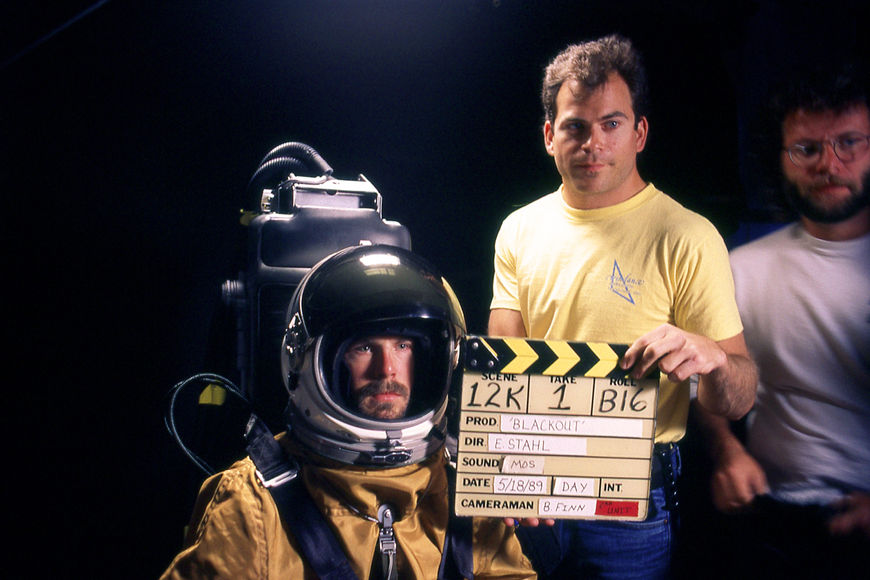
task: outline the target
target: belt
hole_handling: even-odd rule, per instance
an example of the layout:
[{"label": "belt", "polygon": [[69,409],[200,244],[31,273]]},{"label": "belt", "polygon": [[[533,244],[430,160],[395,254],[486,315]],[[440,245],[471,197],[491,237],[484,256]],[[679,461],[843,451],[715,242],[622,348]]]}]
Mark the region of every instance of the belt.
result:
[{"label": "belt", "polygon": [[[676,443],[654,444],[651,473],[651,489],[658,488],[663,488],[665,493],[665,500],[668,507],[672,509],[679,505],[676,477],[674,462],[674,455],[679,453]],[[677,464],[679,464],[679,460],[677,456]]]}]

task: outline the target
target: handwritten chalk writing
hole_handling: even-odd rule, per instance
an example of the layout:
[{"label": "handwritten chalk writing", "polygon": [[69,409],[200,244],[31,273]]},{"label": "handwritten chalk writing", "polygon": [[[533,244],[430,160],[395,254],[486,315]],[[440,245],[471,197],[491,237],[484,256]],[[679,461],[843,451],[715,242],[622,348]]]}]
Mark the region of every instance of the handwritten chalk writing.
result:
[{"label": "handwritten chalk writing", "polygon": [[619,517],[637,517],[639,508],[639,502],[635,501],[620,501],[598,500],[595,511],[595,515]]},{"label": "handwritten chalk writing", "polygon": [[540,494],[547,493],[546,486],[548,477],[532,477],[528,476],[524,477],[512,476],[497,476],[493,478],[493,490],[497,493],[524,494]]},{"label": "handwritten chalk writing", "polygon": [[527,397],[527,408],[520,410],[525,413],[536,413],[566,415],[593,415],[593,405],[595,381],[599,381],[599,388],[604,388],[608,386],[602,379],[575,377],[557,377],[537,375],[529,375],[528,379],[529,391]]},{"label": "handwritten chalk writing", "polygon": [[645,400],[638,398],[644,389],[640,387],[628,400],[628,389],[622,390],[620,398],[620,392],[614,389],[603,389],[599,407],[599,412],[604,413],[609,413],[615,411],[624,411],[628,410],[639,413],[643,411],[647,408],[647,404]]},{"label": "handwritten chalk writing", "polygon": [[540,474],[544,472],[544,459],[539,457],[519,456],[505,456],[502,466],[502,473],[517,473]]},{"label": "handwritten chalk writing", "polygon": [[469,386],[471,390],[471,397],[465,406],[470,407],[489,407],[499,409],[507,409],[514,408],[519,411],[525,408],[518,397],[525,391],[525,385],[512,386],[507,386],[503,393],[502,385],[496,382],[490,382],[480,388],[478,381]]},{"label": "handwritten chalk writing", "polygon": [[553,393],[558,395],[558,401],[556,405],[548,408],[552,410],[571,411],[571,406],[569,405],[565,406],[564,402],[567,385],[563,382]]},{"label": "handwritten chalk writing", "polygon": [[539,501],[539,515],[547,516],[592,515],[595,508],[596,500],[592,499],[582,499],[560,498],[547,499],[541,498]]},{"label": "handwritten chalk writing", "polygon": [[644,424],[642,420],[634,419],[596,417],[503,414],[501,418],[501,432],[524,433],[536,433],[543,434],[552,433],[568,435],[605,436],[612,437],[642,437]]},{"label": "handwritten chalk writing", "polygon": [[553,455],[564,455],[581,456],[586,455],[587,439],[572,437],[540,436],[520,436],[494,433],[489,435],[489,450],[493,451]]},{"label": "handwritten chalk writing", "polygon": [[586,418],[564,417],[556,416],[552,417],[535,415],[531,416],[519,415],[502,415],[502,431],[510,432],[535,433],[581,434],[585,432],[584,426],[588,423]]},{"label": "handwritten chalk writing", "polygon": [[553,493],[557,495],[588,496],[595,496],[595,480],[591,478],[556,477]]}]

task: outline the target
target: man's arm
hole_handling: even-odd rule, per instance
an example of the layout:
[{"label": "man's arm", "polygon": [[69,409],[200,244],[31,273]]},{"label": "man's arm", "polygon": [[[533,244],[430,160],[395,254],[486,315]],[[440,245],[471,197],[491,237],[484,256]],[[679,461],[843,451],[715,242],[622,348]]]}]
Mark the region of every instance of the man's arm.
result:
[{"label": "man's arm", "polygon": [[[715,463],[711,481],[711,498],[715,507],[724,512],[734,511],[748,506],[756,496],[767,493],[769,488],[765,473],[759,464],[748,452],[731,430],[727,420],[696,406],[699,423],[708,441],[709,451]],[[847,535],[853,533],[859,533],[870,539],[870,493],[854,492],[833,505],[839,511],[828,521],[828,529],[832,535]]]},{"label": "man's arm", "polygon": [[760,465],[748,452],[740,441],[734,434],[727,419],[709,412],[699,405],[695,405],[699,424],[707,440],[709,451],[714,463],[714,467],[711,482],[711,498],[716,508],[724,512],[734,511],[745,507],[751,503],[756,496],[769,492],[767,480],[764,472]]},{"label": "man's arm", "polygon": [[523,322],[521,313],[516,310],[501,308],[491,309],[489,318],[488,333],[491,336],[526,337],[527,333]]},{"label": "man's arm", "polygon": [[749,355],[742,333],[721,341],[715,341],[700,335],[691,333],[669,324],[664,324],[636,340],[625,353],[620,364],[623,369],[631,369],[631,376],[638,379],[656,367],[672,381],[681,383],[694,374],[699,374],[698,402],[710,412],[736,421],[749,411],[754,403],[757,384],[757,370]]}]

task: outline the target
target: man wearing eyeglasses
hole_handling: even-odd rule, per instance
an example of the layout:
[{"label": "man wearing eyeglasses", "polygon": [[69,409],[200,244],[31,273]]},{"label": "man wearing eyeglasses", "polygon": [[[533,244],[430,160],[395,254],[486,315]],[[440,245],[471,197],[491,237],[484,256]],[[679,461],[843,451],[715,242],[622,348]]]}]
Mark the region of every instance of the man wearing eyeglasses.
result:
[{"label": "man wearing eyeglasses", "polygon": [[798,215],[798,221],[732,252],[731,257],[738,303],[748,346],[760,370],[757,401],[748,421],[745,445],[732,433],[726,420],[703,413],[704,422],[711,430],[715,463],[712,484],[713,503],[724,512],[741,512],[740,547],[733,553],[753,555],[751,564],[760,577],[866,577],[870,551],[870,187],[870,115],[865,71],[846,70],[799,77],[775,102],[781,149],[779,159],[786,200]]}]

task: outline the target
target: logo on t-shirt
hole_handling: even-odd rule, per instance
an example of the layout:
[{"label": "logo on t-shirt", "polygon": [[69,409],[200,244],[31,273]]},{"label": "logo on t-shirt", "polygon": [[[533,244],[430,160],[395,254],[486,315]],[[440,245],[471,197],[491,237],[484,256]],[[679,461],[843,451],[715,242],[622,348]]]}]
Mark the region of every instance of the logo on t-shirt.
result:
[{"label": "logo on t-shirt", "polygon": [[618,264],[617,260],[614,260],[612,272],[610,278],[610,290],[630,303],[635,305],[635,300],[631,290],[633,286],[637,292],[639,286],[643,285],[643,281],[632,278],[630,275],[624,276]]}]

